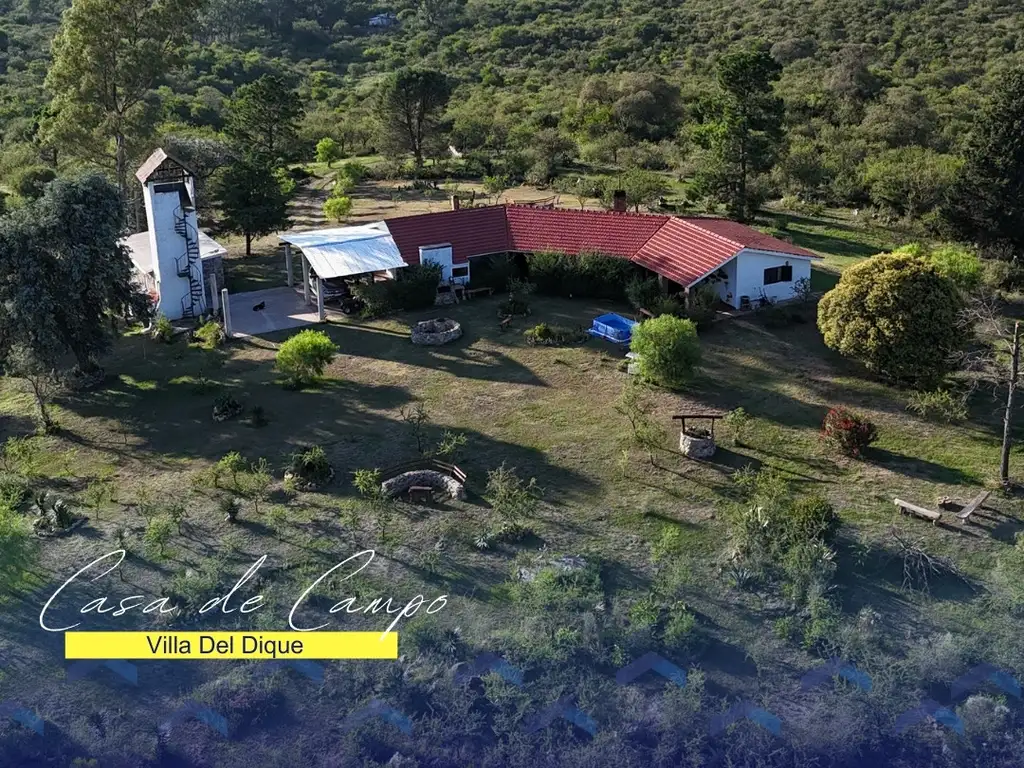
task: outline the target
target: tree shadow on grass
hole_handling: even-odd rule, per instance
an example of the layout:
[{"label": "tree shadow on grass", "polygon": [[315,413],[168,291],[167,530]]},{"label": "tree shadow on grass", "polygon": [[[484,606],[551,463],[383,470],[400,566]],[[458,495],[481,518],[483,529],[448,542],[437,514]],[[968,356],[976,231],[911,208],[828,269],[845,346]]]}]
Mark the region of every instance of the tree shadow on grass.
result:
[{"label": "tree shadow on grass", "polygon": [[885,449],[871,447],[866,453],[867,459],[891,471],[913,478],[935,483],[950,485],[980,485],[982,480],[976,476],[966,473],[961,470],[914,457],[908,456]]}]

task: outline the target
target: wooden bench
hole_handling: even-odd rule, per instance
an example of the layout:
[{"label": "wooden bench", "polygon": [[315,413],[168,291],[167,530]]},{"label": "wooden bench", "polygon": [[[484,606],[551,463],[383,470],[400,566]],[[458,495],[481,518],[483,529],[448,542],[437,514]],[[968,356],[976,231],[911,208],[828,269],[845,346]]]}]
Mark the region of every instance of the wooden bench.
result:
[{"label": "wooden bench", "polygon": [[941,513],[937,511],[927,509],[923,507],[906,502],[897,498],[893,501],[902,514],[912,514],[931,521],[934,525],[941,517]]},{"label": "wooden bench", "polygon": [[957,515],[958,520],[962,523],[966,523],[974,512],[987,500],[991,492],[989,491],[983,491],[968,503]]},{"label": "wooden bench", "polygon": [[467,298],[471,298],[476,295],[481,293],[485,293],[489,296],[493,294],[494,289],[491,287],[483,287],[479,288],[467,289],[465,292]]},{"label": "wooden bench", "polygon": [[408,491],[410,501],[423,503],[431,501],[433,497],[433,488],[428,486],[411,486]]}]

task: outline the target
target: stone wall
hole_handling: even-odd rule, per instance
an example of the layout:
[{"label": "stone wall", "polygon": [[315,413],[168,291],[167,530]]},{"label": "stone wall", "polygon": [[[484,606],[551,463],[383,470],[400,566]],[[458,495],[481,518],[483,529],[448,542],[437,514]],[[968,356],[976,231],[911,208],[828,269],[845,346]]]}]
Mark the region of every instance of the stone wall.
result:
[{"label": "stone wall", "polygon": [[680,431],[679,449],[686,457],[697,459],[708,459],[715,453],[716,447],[714,440],[709,437],[703,438],[690,435]]},{"label": "stone wall", "polygon": [[419,345],[442,345],[460,338],[462,334],[461,325],[453,320],[447,319],[439,319],[420,322],[412,329],[411,336],[412,343]]},{"label": "stone wall", "polygon": [[466,493],[463,485],[453,478],[440,472],[432,470],[417,470],[401,474],[382,483],[381,487],[384,494],[389,497],[404,495],[412,486],[423,486],[430,487],[443,492],[451,499],[465,500]]}]

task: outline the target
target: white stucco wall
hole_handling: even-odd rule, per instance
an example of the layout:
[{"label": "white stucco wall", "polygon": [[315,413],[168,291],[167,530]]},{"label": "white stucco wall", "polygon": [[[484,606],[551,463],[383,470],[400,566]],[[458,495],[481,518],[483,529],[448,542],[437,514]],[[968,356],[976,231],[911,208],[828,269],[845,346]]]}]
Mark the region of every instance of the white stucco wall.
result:
[{"label": "white stucco wall", "polygon": [[[153,183],[146,184],[145,195],[147,219],[154,273],[159,299],[157,311],[173,321],[182,318],[182,300],[189,296],[189,279],[177,275],[177,260],[186,254],[186,240],[174,230],[175,212],[180,210],[181,201],[178,192],[155,192]],[[186,214],[193,233],[198,233],[196,214],[194,210]],[[203,284],[202,265],[197,261],[193,268],[196,278]],[[197,316],[205,310],[205,296],[201,305],[194,308]]]},{"label": "white stucco wall", "polygon": [[[796,281],[804,278],[809,279],[811,275],[811,260],[788,255],[745,249],[738,254],[731,264],[735,266],[735,280],[730,275],[729,288],[733,295],[731,305],[738,308],[741,296],[748,296],[752,304],[756,305],[758,299],[763,295],[774,301],[790,299],[794,294]],[[792,281],[764,285],[764,271],[769,268],[786,265],[792,266]]]}]

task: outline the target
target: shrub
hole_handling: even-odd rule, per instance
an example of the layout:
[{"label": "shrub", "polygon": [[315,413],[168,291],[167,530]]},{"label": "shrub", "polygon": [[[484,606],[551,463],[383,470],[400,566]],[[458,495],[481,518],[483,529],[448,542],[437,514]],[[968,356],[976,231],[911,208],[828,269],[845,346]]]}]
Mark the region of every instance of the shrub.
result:
[{"label": "shrub", "polygon": [[336,195],[332,194],[323,204],[323,214],[328,220],[340,222],[348,218],[351,214],[353,204],[351,198],[344,195]]},{"label": "shrub", "polygon": [[965,421],[968,416],[965,398],[955,396],[947,390],[940,389],[928,392],[918,392],[912,393],[908,400],[907,408],[918,415],[926,419],[948,423],[955,423]]},{"label": "shrub", "polygon": [[704,328],[714,320],[716,312],[716,307],[720,300],[718,293],[713,285],[704,283],[691,290],[689,298],[689,305],[684,311],[686,317],[694,322],[698,328]]},{"label": "shrub", "polygon": [[289,383],[296,386],[311,383],[321,376],[327,366],[333,361],[337,348],[325,332],[308,329],[302,331],[283,342],[276,355],[276,368],[285,375]]},{"label": "shrub", "polygon": [[739,407],[729,412],[723,417],[723,421],[732,433],[734,445],[741,446],[745,438],[746,433],[749,428],[752,418],[748,412],[742,407]]},{"label": "shrub", "polygon": [[678,650],[692,650],[698,639],[698,631],[696,619],[692,613],[687,610],[685,606],[679,605],[672,608],[662,636],[666,644]]},{"label": "shrub", "polygon": [[207,349],[213,349],[222,345],[226,338],[224,330],[220,323],[212,320],[205,323],[195,331],[195,336],[200,342],[203,347]]},{"label": "shrub", "polygon": [[214,484],[218,486],[220,477],[224,474],[230,474],[231,478],[232,488],[239,489],[238,477],[239,473],[246,471],[248,464],[242,455],[236,451],[232,451],[222,457],[217,463],[215,467]]},{"label": "shrub", "polygon": [[832,542],[838,530],[840,520],[833,507],[829,502],[820,496],[813,495],[799,498],[793,503],[790,511],[786,518],[787,535],[790,543],[817,541],[827,544]]},{"label": "shrub", "polygon": [[322,484],[330,480],[333,475],[333,470],[322,447],[314,446],[303,452],[293,454],[287,471],[295,478],[306,483]]},{"label": "shrub", "polygon": [[858,416],[843,408],[832,408],[827,414],[823,422],[821,431],[822,437],[827,446],[845,456],[859,458],[870,444],[875,441],[877,434],[875,426],[870,422],[862,419]]},{"label": "shrub", "polygon": [[663,315],[634,326],[631,350],[639,356],[639,371],[644,378],[670,388],[681,387],[690,380],[700,361],[700,350],[695,323],[668,315]]},{"label": "shrub", "polygon": [[845,356],[859,360],[870,370],[900,384],[926,385],[937,382],[952,369],[954,353],[962,349],[969,339],[969,332],[959,320],[965,302],[955,283],[922,258],[907,254],[882,254],[856,264],[844,271],[837,286],[823,297],[818,308],[818,325],[827,346]]},{"label": "shrub", "polygon": [[677,317],[686,317],[686,310],[683,304],[678,298],[670,296],[658,296],[652,300],[646,308],[650,312],[655,316],[670,315]]},{"label": "shrub", "polygon": [[341,149],[337,142],[332,138],[328,137],[324,137],[317,142],[315,150],[317,162],[325,163],[330,167],[336,159],[340,159],[342,154]]},{"label": "shrub", "polygon": [[443,272],[440,265],[431,263],[412,265],[399,271],[399,279],[356,285],[353,292],[366,304],[362,314],[366,317],[378,317],[400,310],[412,311],[430,308],[435,304],[438,286]]},{"label": "shrub", "polygon": [[509,296],[507,300],[499,307],[499,315],[528,315],[530,312],[528,297],[534,292],[535,288],[534,284],[514,278],[509,280],[508,286]]},{"label": "shrub", "polygon": [[233,495],[224,495],[218,499],[218,508],[225,516],[225,520],[231,522],[236,522],[240,509],[239,501]]},{"label": "shrub", "polygon": [[174,532],[176,526],[173,520],[167,516],[158,516],[149,520],[143,537],[143,541],[147,552],[162,559],[166,552],[166,546]]},{"label": "shrub", "polygon": [[583,253],[573,256],[555,252],[539,252],[528,257],[527,262],[531,281],[537,285],[538,292],[549,295],[596,298],[619,300],[626,298],[625,289],[631,278],[636,275],[636,267],[626,259],[594,253]]},{"label": "shrub", "polygon": [[347,161],[340,168],[339,175],[349,178],[355,184],[361,183],[369,175],[369,168],[365,165],[357,161]]},{"label": "shrub", "polygon": [[540,499],[540,492],[535,478],[525,481],[519,477],[514,467],[508,467],[503,463],[499,468],[489,471],[486,489],[486,496],[496,513],[507,523],[521,523],[523,519],[532,516],[537,509]]},{"label": "shrub", "polygon": [[586,331],[580,328],[570,328],[556,325],[552,326],[545,323],[541,323],[523,332],[528,344],[554,346],[575,344],[585,342],[589,337]]},{"label": "shrub", "polygon": [[646,278],[636,275],[630,279],[625,288],[625,295],[631,306],[637,310],[642,308],[654,312],[651,305],[662,297],[657,278]]},{"label": "shrub", "polygon": [[174,328],[172,324],[164,315],[160,315],[153,324],[151,331],[151,337],[155,340],[164,343],[172,343],[174,336]]}]

